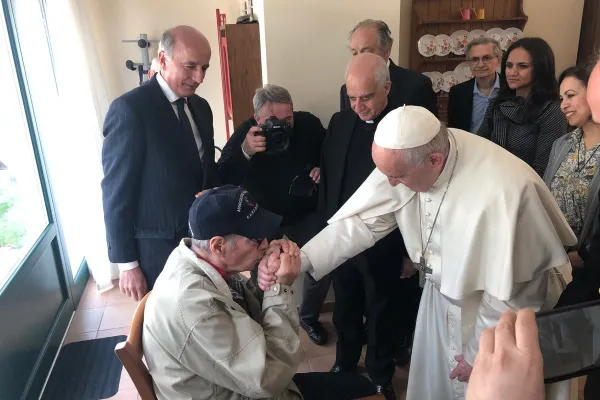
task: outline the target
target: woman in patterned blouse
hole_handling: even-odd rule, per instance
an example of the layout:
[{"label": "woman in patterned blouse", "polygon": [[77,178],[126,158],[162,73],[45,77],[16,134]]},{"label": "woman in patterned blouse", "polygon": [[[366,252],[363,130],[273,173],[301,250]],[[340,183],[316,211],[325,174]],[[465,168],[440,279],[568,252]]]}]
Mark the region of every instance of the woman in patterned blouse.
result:
[{"label": "woman in patterned blouse", "polygon": [[583,261],[578,251],[585,256],[586,248],[595,229],[595,222],[599,213],[600,169],[600,126],[592,121],[590,107],[586,99],[589,76],[589,71],[583,67],[571,67],[564,71],[559,77],[561,108],[571,126],[577,128],[554,142],[544,180],[554,196],[567,221],[579,240],[576,248],[568,249],[571,263],[574,268],[583,268]]},{"label": "woman in patterned blouse", "polygon": [[513,43],[504,54],[501,65],[500,88],[498,95],[488,108],[478,134],[503,147],[527,163],[542,177],[546,168],[552,146],[555,140],[567,132],[567,122],[560,108],[557,83],[555,77],[555,61],[553,52],[549,45],[541,38],[523,38]]}]

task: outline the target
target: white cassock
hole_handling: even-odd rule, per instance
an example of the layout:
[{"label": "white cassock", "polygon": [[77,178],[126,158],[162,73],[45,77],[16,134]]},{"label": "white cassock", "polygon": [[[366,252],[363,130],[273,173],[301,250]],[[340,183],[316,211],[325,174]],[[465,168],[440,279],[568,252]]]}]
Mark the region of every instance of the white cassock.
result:
[{"label": "white cassock", "polygon": [[[319,279],[350,258],[370,247],[398,226],[402,233],[409,256],[414,263],[419,262],[423,245],[433,230],[425,258],[432,273],[427,275],[418,313],[408,385],[407,400],[438,400],[465,399],[466,384],[448,378],[457,364],[454,357],[462,354],[470,365],[474,363],[480,336],[485,329],[496,325],[503,311],[528,307],[535,311],[551,309],[555,305],[562,290],[561,279],[558,269],[570,271],[570,264],[563,246],[576,244],[577,240],[543,181],[528,165],[502,148],[485,139],[461,130],[449,129],[451,146],[444,170],[430,191],[419,194],[401,185],[392,187],[382,173],[376,170],[329,222],[328,226],[301,249],[302,269]],[[547,398],[569,399],[569,381],[547,386]],[[455,163],[455,171],[435,224],[434,219]]]}]

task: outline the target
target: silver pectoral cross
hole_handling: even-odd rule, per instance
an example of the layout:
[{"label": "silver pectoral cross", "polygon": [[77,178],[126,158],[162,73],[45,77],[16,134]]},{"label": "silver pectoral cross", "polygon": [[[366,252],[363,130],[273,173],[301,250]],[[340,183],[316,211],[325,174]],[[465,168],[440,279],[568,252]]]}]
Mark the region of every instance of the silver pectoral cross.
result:
[{"label": "silver pectoral cross", "polygon": [[421,288],[423,288],[425,283],[426,278],[426,274],[431,273],[434,271],[429,267],[428,267],[425,259],[423,255],[420,258],[420,262],[418,263],[414,263],[415,268],[419,271],[419,284]]}]

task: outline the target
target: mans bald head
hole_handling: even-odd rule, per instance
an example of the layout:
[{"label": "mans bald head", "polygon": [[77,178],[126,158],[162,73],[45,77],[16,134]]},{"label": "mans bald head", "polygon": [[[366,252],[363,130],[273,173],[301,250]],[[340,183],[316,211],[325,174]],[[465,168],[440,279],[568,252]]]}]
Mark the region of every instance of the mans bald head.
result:
[{"label": "mans bald head", "polygon": [[170,29],[163,33],[159,46],[160,50],[158,56],[161,68],[161,75],[174,93],[180,97],[187,97],[193,95],[198,87],[203,81],[210,62],[211,54],[211,50],[210,45],[206,37],[196,29],[190,26],[181,25]]},{"label": "mans bald head", "polygon": [[363,120],[374,120],[384,110],[388,103],[387,96],[391,87],[389,72],[386,61],[378,55],[370,53],[362,53],[353,58],[348,64],[346,72],[346,85],[351,107],[358,115]]},{"label": "mans bald head", "polygon": [[592,113],[592,117],[595,122],[600,124],[600,49],[596,54],[596,55],[593,61],[595,65],[592,70],[588,83],[587,92],[587,100],[591,109]]}]

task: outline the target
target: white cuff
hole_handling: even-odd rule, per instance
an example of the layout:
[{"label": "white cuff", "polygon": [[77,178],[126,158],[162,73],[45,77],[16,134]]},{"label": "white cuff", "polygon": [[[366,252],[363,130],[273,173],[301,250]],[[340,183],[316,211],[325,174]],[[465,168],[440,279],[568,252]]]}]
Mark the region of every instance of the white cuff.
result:
[{"label": "white cuff", "polygon": [[252,157],[245,152],[242,146],[241,149],[241,150],[245,158],[249,161]]},{"label": "white cuff", "polygon": [[139,267],[139,263],[136,259],[136,261],[134,261],[126,263],[118,263],[118,267],[120,272],[123,272],[131,270],[136,268]]}]

